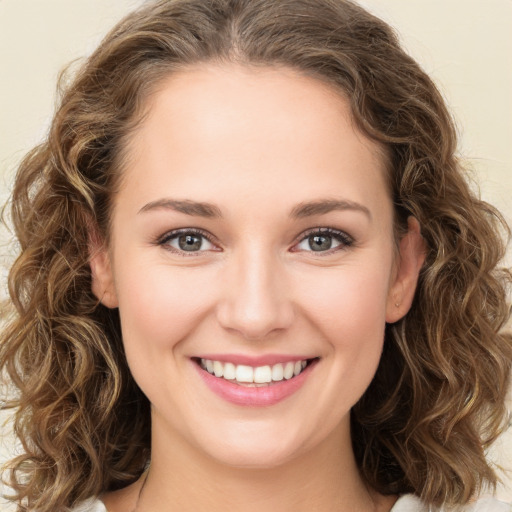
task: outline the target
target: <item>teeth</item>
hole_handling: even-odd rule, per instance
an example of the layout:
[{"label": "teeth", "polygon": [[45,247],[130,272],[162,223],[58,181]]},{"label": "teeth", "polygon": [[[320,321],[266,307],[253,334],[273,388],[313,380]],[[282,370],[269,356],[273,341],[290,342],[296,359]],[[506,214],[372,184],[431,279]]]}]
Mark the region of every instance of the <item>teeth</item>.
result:
[{"label": "teeth", "polygon": [[236,368],[236,375],[235,379],[239,382],[250,383],[250,382],[254,382],[254,371],[252,367],[243,365],[238,365]]},{"label": "teeth", "polygon": [[284,376],[283,369],[283,365],[281,364],[277,364],[272,367],[272,374],[271,372],[272,381],[279,381],[283,380]]},{"label": "teeth", "polygon": [[292,378],[294,375],[294,370],[295,364],[292,362],[287,362],[284,368],[284,378],[288,380]]},{"label": "teeth", "polygon": [[213,363],[213,367],[214,375],[217,377],[222,377],[223,375],[224,369],[222,363],[221,363],[218,361],[214,361]]},{"label": "teeth", "polygon": [[234,380],[239,383],[252,385],[267,385],[272,382],[282,381],[284,379],[288,380],[300,374],[306,368],[307,364],[306,360],[276,364],[272,366],[267,365],[258,367],[253,367],[245,365],[234,365],[233,363],[201,359],[200,363],[202,368],[207,370],[211,375],[228,380]]},{"label": "teeth", "polygon": [[234,380],[236,377],[236,368],[234,364],[230,363],[225,363],[224,366],[224,372],[223,377],[228,380]]},{"label": "teeth", "polygon": [[257,383],[267,383],[271,382],[272,378],[272,371],[270,366],[265,366],[261,367],[256,367],[254,370],[254,382]]}]

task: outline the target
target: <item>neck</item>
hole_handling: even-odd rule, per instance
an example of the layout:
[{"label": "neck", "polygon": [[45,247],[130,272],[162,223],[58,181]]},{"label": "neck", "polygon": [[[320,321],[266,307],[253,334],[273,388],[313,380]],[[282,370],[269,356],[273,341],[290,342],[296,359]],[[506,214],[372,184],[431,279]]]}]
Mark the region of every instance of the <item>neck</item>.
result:
[{"label": "neck", "polygon": [[319,446],[291,460],[274,467],[256,468],[243,468],[226,465],[207,456],[168,431],[159,430],[158,425],[153,430],[152,457],[150,470],[141,493],[136,500],[136,512],[156,512],[168,510],[171,502],[174,509],[184,512],[202,510],[213,512],[232,510],[243,512],[259,512],[263,509],[296,512],[319,510],[323,512],[339,512],[345,510],[365,512],[390,509],[394,500],[369,491],[361,478],[352,452],[348,425],[342,426]]}]

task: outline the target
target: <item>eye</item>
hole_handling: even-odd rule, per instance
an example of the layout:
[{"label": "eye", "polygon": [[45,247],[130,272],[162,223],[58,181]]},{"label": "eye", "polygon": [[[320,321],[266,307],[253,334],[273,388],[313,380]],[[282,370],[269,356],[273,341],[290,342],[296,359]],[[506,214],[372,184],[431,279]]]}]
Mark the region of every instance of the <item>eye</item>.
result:
[{"label": "eye", "polygon": [[210,241],[208,235],[198,230],[184,229],[166,233],[158,242],[158,244],[174,252],[183,253],[197,253],[207,251],[218,250],[216,246]]},{"label": "eye", "polygon": [[312,231],[311,231],[295,246],[294,251],[323,252],[332,252],[349,247],[353,244],[353,239],[344,232],[330,228],[318,228]]}]

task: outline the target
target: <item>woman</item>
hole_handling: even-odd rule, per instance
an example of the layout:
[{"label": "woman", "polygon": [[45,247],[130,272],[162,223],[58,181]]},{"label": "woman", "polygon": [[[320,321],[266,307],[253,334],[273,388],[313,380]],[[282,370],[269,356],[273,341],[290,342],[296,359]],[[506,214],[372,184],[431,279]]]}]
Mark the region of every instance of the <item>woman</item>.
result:
[{"label": "woman", "polygon": [[499,331],[509,316],[505,297],[510,275],[496,268],[505,251],[499,232],[506,227],[498,212],[472,195],[454,156],[456,134],[443,102],[433,83],[400,48],[390,27],[346,0],[175,0],[152,3],[124,19],[106,38],[64,93],[47,142],[28,155],[20,167],[13,192],[12,216],[22,251],[10,274],[11,298],[17,310],[1,339],[0,362],[18,389],[16,428],[25,452],[11,462],[10,481],[19,510],[58,511],[71,507],[83,511],[236,510],[409,511],[462,504],[469,510],[509,510],[497,501],[471,504],[481,488],[497,480],[483,453],[503,427],[512,353],[510,336]]}]

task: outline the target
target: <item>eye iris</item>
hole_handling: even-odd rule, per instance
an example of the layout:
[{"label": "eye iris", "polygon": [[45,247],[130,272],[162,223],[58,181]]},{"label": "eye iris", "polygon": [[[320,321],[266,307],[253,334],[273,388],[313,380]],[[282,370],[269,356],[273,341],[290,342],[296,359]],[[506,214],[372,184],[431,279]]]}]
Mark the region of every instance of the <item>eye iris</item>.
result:
[{"label": "eye iris", "polygon": [[202,238],[197,236],[188,234],[186,235],[181,235],[178,239],[179,246],[181,250],[188,251],[195,251],[200,249],[202,244]]},{"label": "eye iris", "polygon": [[332,237],[323,235],[313,235],[309,237],[309,242],[310,248],[314,251],[322,251],[330,249],[332,245]]}]

